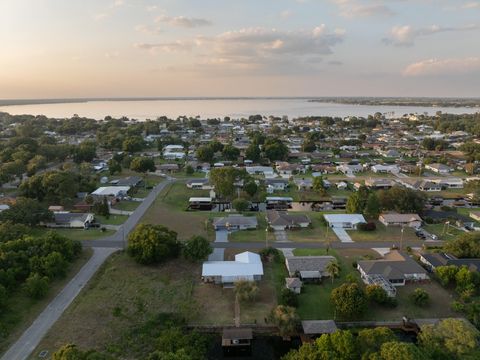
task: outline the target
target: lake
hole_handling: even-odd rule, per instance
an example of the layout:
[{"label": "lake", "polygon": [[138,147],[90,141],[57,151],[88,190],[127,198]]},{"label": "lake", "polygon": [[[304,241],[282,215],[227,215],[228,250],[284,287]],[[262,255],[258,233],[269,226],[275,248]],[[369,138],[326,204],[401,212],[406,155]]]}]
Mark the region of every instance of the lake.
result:
[{"label": "lake", "polygon": [[339,117],[354,116],[361,116],[366,117],[377,112],[383,113],[390,118],[412,113],[433,115],[438,111],[455,114],[472,113],[479,112],[479,108],[460,107],[456,108],[401,106],[376,106],[313,102],[309,102],[307,98],[257,98],[199,99],[184,98],[174,99],[170,99],[92,101],[64,103],[0,106],[0,112],[5,112],[15,115],[23,114],[42,115],[53,118],[66,118],[77,114],[82,117],[101,119],[108,115],[117,118],[124,116],[137,120],[154,119],[160,116],[165,116],[172,118],[183,116],[206,118],[222,118],[226,116],[234,118],[248,117],[250,115],[260,114],[264,116],[287,116],[291,118],[306,116],[335,116]]}]

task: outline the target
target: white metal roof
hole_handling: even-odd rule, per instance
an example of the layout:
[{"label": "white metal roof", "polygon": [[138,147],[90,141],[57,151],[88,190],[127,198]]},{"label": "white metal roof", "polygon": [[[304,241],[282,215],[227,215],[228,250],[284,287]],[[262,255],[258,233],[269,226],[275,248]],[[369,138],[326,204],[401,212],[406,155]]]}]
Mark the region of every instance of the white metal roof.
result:
[{"label": "white metal roof", "polygon": [[107,187],[100,187],[93,192],[92,195],[105,196],[117,196],[121,193],[127,193],[130,188],[130,186],[111,186]]},{"label": "white metal roof", "polygon": [[366,223],[365,219],[362,214],[325,214],[324,217],[327,222],[332,223]]},{"label": "white metal roof", "polygon": [[244,277],[258,275],[263,275],[263,266],[259,255],[249,252],[244,252],[235,256],[236,261],[208,261],[203,263],[202,270],[202,276]]},{"label": "white metal roof", "polygon": [[212,198],[210,197],[191,197],[190,199],[189,197],[189,202],[211,202],[212,200]]}]

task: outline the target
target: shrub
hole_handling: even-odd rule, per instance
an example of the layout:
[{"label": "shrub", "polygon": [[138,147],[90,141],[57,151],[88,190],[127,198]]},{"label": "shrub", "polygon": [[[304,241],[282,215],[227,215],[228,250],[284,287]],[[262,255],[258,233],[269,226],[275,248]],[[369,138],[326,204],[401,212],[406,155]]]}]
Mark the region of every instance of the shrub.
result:
[{"label": "shrub", "polygon": [[376,230],[376,224],[373,222],[369,222],[367,223],[362,223],[358,224],[358,229],[361,231],[372,231]]},{"label": "shrub", "polygon": [[414,290],[414,291],[410,296],[411,301],[416,305],[422,307],[428,305],[429,301],[429,294],[425,290],[421,288],[418,288]]},{"label": "shrub", "polygon": [[49,281],[48,277],[44,276],[43,277],[37,273],[32,273],[26,280],[24,286],[28,296],[34,299],[38,299],[42,298],[47,294],[49,287]]}]

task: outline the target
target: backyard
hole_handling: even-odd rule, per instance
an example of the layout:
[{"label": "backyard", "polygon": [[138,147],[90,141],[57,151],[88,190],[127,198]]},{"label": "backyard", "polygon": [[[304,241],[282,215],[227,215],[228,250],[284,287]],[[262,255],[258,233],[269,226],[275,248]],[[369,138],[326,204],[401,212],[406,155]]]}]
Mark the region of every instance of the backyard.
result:
[{"label": "backyard", "polygon": [[[400,242],[402,238],[401,226],[386,226],[379,222],[380,221],[375,221],[376,226],[376,230],[372,231],[367,231],[353,230],[348,232],[353,241],[366,241],[370,242],[379,241],[386,242],[384,241]],[[415,234],[415,230],[409,227],[405,227],[403,234],[403,241],[418,241],[419,239]]]}]

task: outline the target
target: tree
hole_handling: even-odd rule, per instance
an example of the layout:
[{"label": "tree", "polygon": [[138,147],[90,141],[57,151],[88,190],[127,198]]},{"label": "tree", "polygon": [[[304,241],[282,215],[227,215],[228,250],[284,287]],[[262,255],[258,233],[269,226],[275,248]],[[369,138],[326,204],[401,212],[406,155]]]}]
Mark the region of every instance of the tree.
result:
[{"label": "tree", "polygon": [[191,175],[194,174],[195,170],[194,169],[191,165],[187,165],[185,168],[185,172],[187,175]]},{"label": "tree", "polygon": [[113,159],[110,159],[107,164],[110,175],[113,175],[122,171],[122,168],[121,163]]},{"label": "tree", "polygon": [[426,360],[428,359],[422,351],[413,344],[395,341],[390,341],[382,345],[380,351],[381,359],[386,360]]},{"label": "tree", "polygon": [[435,324],[422,326],[418,338],[420,346],[435,359],[449,358],[456,359],[463,359],[477,352],[480,345],[479,340],[478,331],[468,323],[460,319],[444,319]]},{"label": "tree", "polygon": [[371,302],[378,304],[384,304],[388,302],[388,296],[386,292],[381,286],[371,284],[373,285],[367,285],[365,291],[367,299]]},{"label": "tree", "polygon": [[280,304],[283,305],[293,307],[298,307],[298,295],[294,292],[289,289],[285,288],[283,288],[280,294]]},{"label": "tree", "polygon": [[162,225],[140,224],[129,234],[127,252],[131,256],[139,263],[144,265],[159,263],[179,255],[180,246],[177,240],[177,233]]},{"label": "tree", "polygon": [[83,162],[90,162],[95,158],[96,154],[96,144],[92,141],[85,141],[73,149],[73,160],[78,164],[82,163]]},{"label": "tree", "polygon": [[357,192],[350,195],[347,201],[346,208],[347,212],[353,214],[362,213],[363,211],[362,203],[358,192]]},{"label": "tree", "polygon": [[222,153],[223,157],[227,160],[228,160],[232,161],[237,160],[240,155],[240,150],[232,145],[231,144],[227,144],[229,145],[224,146]]},{"label": "tree", "polygon": [[323,334],[315,341],[315,345],[319,354],[321,359],[331,359],[354,360],[358,359],[358,353],[356,341],[351,331],[345,330],[341,330],[330,334]]},{"label": "tree", "polygon": [[371,329],[363,329],[359,331],[357,339],[357,343],[362,350],[362,358],[366,358],[366,354],[367,355],[380,351],[382,345],[390,341],[395,338],[395,334],[391,329],[384,327],[378,327]]},{"label": "tree", "polygon": [[302,151],[304,152],[308,152],[310,153],[315,151],[317,147],[316,146],[315,142],[312,140],[308,139],[304,141],[302,145]]},{"label": "tree", "polygon": [[98,352],[94,350],[83,351],[77,348],[77,346],[73,344],[66,344],[52,354],[52,360],[114,360],[114,358],[108,355]]},{"label": "tree", "polygon": [[453,282],[458,271],[458,267],[454,265],[447,265],[445,266],[440,266],[435,268],[435,274],[438,278],[443,286],[447,286]]},{"label": "tree", "polygon": [[251,143],[247,148],[245,151],[245,155],[246,159],[253,161],[255,163],[256,163],[260,160],[261,152],[259,145],[255,143]]},{"label": "tree", "polygon": [[31,298],[35,299],[39,299],[44,297],[47,293],[49,289],[49,278],[46,276],[42,276],[37,273],[32,273],[26,280],[24,286],[27,293]]},{"label": "tree", "polygon": [[209,254],[211,254],[213,250],[209,241],[201,236],[193,236],[184,244],[183,249],[183,254],[186,259],[193,262],[197,261],[201,261],[207,258]]},{"label": "tree", "polygon": [[251,180],[245,183],[243,188],[247,194],[251,197],[252,197],[257,193],[258,189],[258,187],[254,180]]},{"label": "tree", "polygon": [[273,309],[270,315],[270,320],[278,327],[279,331],[282,336],[289,336],[295,334],[299,323],[299,317],[296,312],[295,308],[283,305],[279,305]]},{"label": "tree", "polygon": [[467,266],[463,265],[458,270],[455,276],[455,279],[457,287],[457,291],[460,292],[468,288],[474,288],[476,284],[477,277],[474,272],[470,270]]},{"label": "tree", "polygon": [[322,176],[318,176],[313,179],[312,188],[314,188],[312,189],[323,196],[325,196],[327,193],[327,189],[325,188],[324,181]]},{"label": "tree", "polygon": [[7,290],[4,286],[0,284],[0,310],[3,310],[8,300],[8,294]]},{"label": "tree", "polygon": [[369,194],[364,211],[364,213],[367,217],[368,218],[373,219],[377,219],[380,213],[380,203],[377,194],[373,192]]},{"label": "tree", "polygon": [[232,205],[234,209],[238,212],[243,212],[248,210],[250,206],[250,202],[242,198],[238,198],[234,200],[233,199]]},{"label": "tree", "polygon": [[450,253],[454,255],[459,258],[476,258],[480,257],[480,233],[476,232],[472,232],[468,233],[464,233],[460,235],[452,241],[447,242],[444,247],[446,253]]},{"label": "tree", "polygon": [[210,163],[213,161],[215,152],[214,151],[211,147],[206,145],[201,145],[203,146],[198,147],[196,153],[197,158],[201,161]]},{"label": "tree", "polygon": [[340,272],[340,267],[337,261],[332,261],[328,263],[326,267],[326,271],[329,275],[331,277],[332,285],[334,281],[334,278],[338,276]]},{"label": "tree", "polygon": [[42,271],[48,278],[52,279],[56,277],[61,277],[65,276],[68,267],[68,263],[59,251],[54,251],[49,254],[43,258]]},{"label": "tree", "polygon": [[341,318],[347,319],[351,319],[356,318],[363,314],[366,309],[367,305],[367,300],[365,294],[362,290],[357,283],[345,283],[338,287],[333,290],[330,297],[331,301],[334,306],[337,313]]},{"label": "tree", "polygon": [[150,172],[154,172],[156,169],[155,164],[153,159],[148,157],[137,157],[133,158],[130,164],[130,169],[136,172],[143,173]]},{"label": "tree", "polygon": [[210,171],[210,180],[212,184],[215,188],[215,191],[224,198],[228,199],[232,198],[235,193],[235,183],[245,178],[246,176],[246,171],[231,167],[223,167],[221,168],[215,168]]},{"label": "tree", "polygon": [[142,137],[140,136],[130,136],[123,141],[122,146],[122,150],[129,153],[133,153],[142,151],[145,145],[145,143]]},{"label": "tree", "polygon": [[239,301],[244,302],[250,302],[254,301],[257,295],[258,295],[259,289],[255,282],[251,281],[244,280],[240,280],[235,283],[235,288],[234,290],[235,294]]},{"label": "tree", "polygon": [[16,224],[11,221],[0,222],[0,243],[6,242],[8,241],[17,240],[22,238],[26,235],[30,234],[31,230],[30,227],[20,223]]},{"label": "tree", "polygon": [[48,221],[53,218],[53,214],[45,206],[41,204],[37,201],[33,199],[23,198],[18,198],[15,204],[11,205],[10,208],[0,213],[0,221],[11,221],[12,223],[21,224],[32,226],[38,225],[41,221]]},{"label": "tree", "polygon": [[288,147],[278,138],[268,138],[265,142],[263,146],[263,150],[266,156],[270,161],[283,160],[287,158],[289,151]]},{"label": "tree", "polygon": [[95,202],[93,205],[93,212],[98,215],[103,216],[105,216],[108,220],[110,213],[110,208],[106,197],[102,197],[104,198],[100,201]]},{"label": "tree", "polygon": [[397,186],[395,186],[388,190],[382,190],[378,192],[378,197],[380,204],[381,209],[388,210],[394,210],[400,213],[418,213],[422,212],[425,206],[426,200],[426,196],[421,192],[410,189]]},{"label": "tree", "polygon": [[410,300],[416,305],[420,307],[425,307],[429,302],[429,296],[428,292],[421,288],[416,288],[413,293],[410,294]]}]

